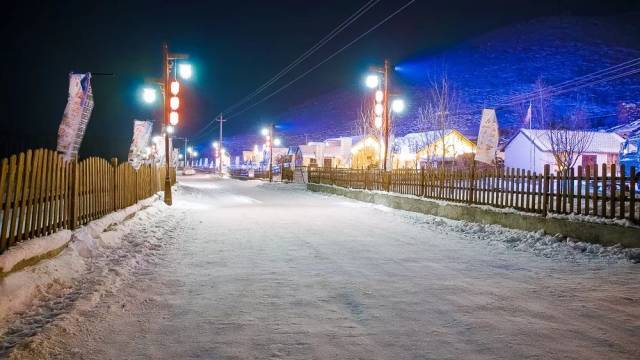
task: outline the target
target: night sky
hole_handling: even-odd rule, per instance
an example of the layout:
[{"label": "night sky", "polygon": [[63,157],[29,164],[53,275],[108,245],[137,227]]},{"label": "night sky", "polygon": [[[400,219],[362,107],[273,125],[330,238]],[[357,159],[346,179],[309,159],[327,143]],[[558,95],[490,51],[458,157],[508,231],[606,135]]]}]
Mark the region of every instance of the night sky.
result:
[{"label": "night sky", "polygon": [[[3,113],[0,131],[0,156],[35,147],[55,148],[57,130],[66,102],[69,71],[115,73],[113,77],[93,77],[95,107],[81,150],[81,157],[93,155],[126,157],[131,136],[132,118],[149,119],[158,117],[158,109],[141,103],[139,92],[146,78],[159,76],[161,68],[161,43],[168,40],[172,51],[190,54],[197,75],[189,84],[183,84],[182,122],[177,136],[192,135],[220,112],[258,87],[309,48],[364,4],[365,0],[263,1],[172,1],[94,1],[33,3],[22,1],[4,9],[2,29],[4,42],[3,61]],[[640,1],[433,1],[419,0],[409,8],[347,50],[280,94],[227,123],[228,134],[247,132],[294,105],[334,89],[354,86],[369,65],[379,63],[386,57],[399,61],[418,52],[443,49],[469,38],[503,26],[541,16],[558,15],[607,15],[640,11]],[[383,0],[363,17],[273,87],[264,92],[263,96],[317,63],[403,5],[407,0]]]}]

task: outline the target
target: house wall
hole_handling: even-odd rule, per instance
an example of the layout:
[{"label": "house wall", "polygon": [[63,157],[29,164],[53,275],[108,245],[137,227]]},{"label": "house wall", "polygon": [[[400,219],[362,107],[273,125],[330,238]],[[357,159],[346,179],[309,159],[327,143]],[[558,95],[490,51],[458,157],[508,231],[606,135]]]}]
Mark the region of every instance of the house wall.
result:
[{"label": "house wall", "polygon": [[[456,131],[452,131],[444,137],[445,155],[446,158],[451,158],[468,153],[472,153],[475,152],[475,145],[465,137]],[[439,139],[434,142],[434,143],[417,152],[417,158],[432,158],[436,159],[442,157],[443,141]]]},{"label": "house wall", "polygon": [[[527,170],[538,173],[544,173],[544,164],[549,164],[552,172],[556,171],[556,162],[552,152],[543,152],[534,145],[524,134],[520,133],[506,146],[504,153],[505,159],[505,166],[511,168],[517,168]],[[611,165],[612,156],[617,163],[617,154],[585,152],[584,155],[596,155],[596,161],[598,165],[604,164]],[[577,172],[577,168],[582,165],[582,155],[580,155],[573,170]]]}]

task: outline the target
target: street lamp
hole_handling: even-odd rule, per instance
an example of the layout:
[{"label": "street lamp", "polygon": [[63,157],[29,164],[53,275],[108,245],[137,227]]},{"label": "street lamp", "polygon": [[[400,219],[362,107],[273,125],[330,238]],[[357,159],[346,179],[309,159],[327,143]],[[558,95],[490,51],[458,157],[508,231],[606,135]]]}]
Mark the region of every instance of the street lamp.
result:
[{"label": "street lamp", "polygon": [[366,76],[365,81],[366,86],[373,89],[373,88],[377,88],[379,86],[380,80],[378,76],[377,75],[369,74],[371,75]]},{"label": "street lamp", "polygon": [[[374,104],[375,124],[376,128],[383,130],[384,151],[383,170],[387,171],[387,158],[390,147],[388,145],[389,141],[390,121],[390,112],[402,113],[405,108],[405,102],[401,99],[396,99],[392,101],[390,109],[389,98],[389,90],[390,86],[389,73],[390,63],[386,59],[382,68],[371,68],[376,74],[370,74],[366,76],[365,81],[366,86],[372,89],[376,89],[374,97]],[[383,76],[380,80],[379,74]]]},{"label": "street lamp", "polygon": [[401,113],[404,111],[405,107],[405,103],[403,99],[394,99],[392,102],[391,107],[392,111],[396,113]]},{"label": "street lamp", "polygon": [[[179,63],[179,61],[187,58],[189,56],[182,54],[170,53],[166,42],[164,42],[162,51],[163,57],[162,63],[163,67],[162,77],[154,82],[160,87],[163,100],[163,124],[166,130],[164,133],[165,139],[165,152],[166,166],[164,190],[164,200],[167,205],[172,205],[171,182],[170,173],[171,165],[170,160],[169,137],[174,131],[179,122],[179,115],[178,110],[180,106],[180,99],[177,97],[180,90],[180,84],[177,79],[179,73],[180,77],[184,79],[192,78],[193,70],[190,64]],[[156,93],[155,89],[149,88],[144,88],[142,94],[143,101],[150,104],[156,101]]]},{"label": "street lamp", "polygon": [[278,138],[277,138],[273,140],[274,145],[276,146],[280,146],[281,144],[281,140]]},{"label": "street lamp", "polygon": [[186,80],[190,79],[192,77],[193,73],[192,65],[187,63],[181,63],[178,68],[178,70],[180,77]]},{"label": "street lamp", "polygon": [[142,98],[144,102],[150,104],[155,102],[157,97],[157,94],[155,89],[147,87],[146,87],[142,89]]}]

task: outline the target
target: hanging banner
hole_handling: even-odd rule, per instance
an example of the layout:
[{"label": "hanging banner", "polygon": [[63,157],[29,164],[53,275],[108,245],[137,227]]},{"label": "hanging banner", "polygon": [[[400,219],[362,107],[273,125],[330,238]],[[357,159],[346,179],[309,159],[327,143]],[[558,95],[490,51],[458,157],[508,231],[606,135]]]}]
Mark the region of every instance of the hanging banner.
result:
[{"label": "hanging banner", "polygon": [[495,161],[499,139],[499,134],[497,117],[494,109],[483,109],[476,150],[475,159],[476,160],[484,163],[491,164]]},{"label": "hanging banner", "polygon": [[69,91],[68,100],[58,132],[57,151],[61,153],[65,161],[72,159],[77,157],[78,151],[84,135],[85,130],[91,115],[92,110],[94,106],[93,96],[90,82],[91,74],[73,74],[72,72],[69,76]]},{"label": "hanging banner", "polygon": [[172,159],[171,157],[173,167],[178,167],[179,161],[179,154],[180,156],[179,149],[177,148],[173,148],[172,155]]},{"label": "hanging banner", "polygon": [[131,142],[128,158],[129,163],[137,170],[142,164],[151,135],[153,126],[153,122],[147,121],[134,120],[132,144]]}]

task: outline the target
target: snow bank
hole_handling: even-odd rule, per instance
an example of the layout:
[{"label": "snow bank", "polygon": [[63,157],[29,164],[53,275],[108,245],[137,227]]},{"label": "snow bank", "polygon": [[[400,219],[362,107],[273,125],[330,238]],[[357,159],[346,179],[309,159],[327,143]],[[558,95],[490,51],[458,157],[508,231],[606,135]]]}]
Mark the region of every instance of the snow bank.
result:
[{"label": "snow bank", "polygon": [[129,207],[115,212],[93,221],[75,231],[63,230],[49,236],[29,240],[15,246],[0,256],[0,267],[5,273],[21,264],[32,265],[32,261],[37,262],[47,255],[60,250],[61,254],[53,258],[43,260],[34,265],[11,273],[0,279],[0,323],[4,322],[10,314],[15,314],[22,311],[39,298],[45,297],[49,295],[61,295],[70,290],[73,281],[81,277],[91,264],[91,258],[95,257],[102,248],[108,251],[121,245],[123,235],[127,230],[126,224],[109,231],[110,226],[121,223],[143,208],[152,205],[159,197],[153,196]]},{"label": "snow bank", "polygon": [[37,261],[40,258],[61,250],[70,240],[72,236],[72,231],[64,229],[53,234],[26,241],[20,242],[16,245],[12,247],[0,256],[0,277],[7,273],[17,270],[22,267],[27,266],[33,261]]}]

